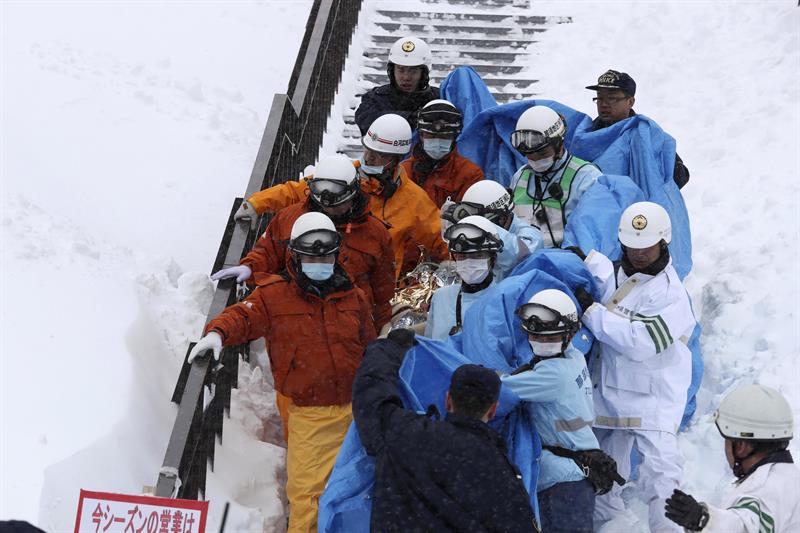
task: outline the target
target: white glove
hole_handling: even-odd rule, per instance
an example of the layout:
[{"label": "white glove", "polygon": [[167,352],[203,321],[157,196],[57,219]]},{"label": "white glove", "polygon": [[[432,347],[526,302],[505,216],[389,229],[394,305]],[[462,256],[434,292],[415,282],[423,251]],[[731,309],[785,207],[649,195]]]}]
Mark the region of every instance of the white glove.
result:
[{"label": "white glove", "polygon": [[187,363],[191,364],[196,356],[208,350],[212,350],[214,359],[218,361],[220,357],[220,353],[222,348],[222,338],[217,332],[210,332],[197,342],[191,351],[187,359]]},{"label": "white glove", "polygon": [[250,226],[251,230],[255,229],[257,223],[258,217],[257,213],[251,202],[244,200],[234,215],[234,220],[238,221],[242,220],[246,220],[250,222]]},{"label": "white glove", "polygon": [[214,281],[236,277],[236,282],[241,283],[250,278],[252,274],[251,268],[245,265],[241,265],[223,269],[211,275],[211,280]]}]

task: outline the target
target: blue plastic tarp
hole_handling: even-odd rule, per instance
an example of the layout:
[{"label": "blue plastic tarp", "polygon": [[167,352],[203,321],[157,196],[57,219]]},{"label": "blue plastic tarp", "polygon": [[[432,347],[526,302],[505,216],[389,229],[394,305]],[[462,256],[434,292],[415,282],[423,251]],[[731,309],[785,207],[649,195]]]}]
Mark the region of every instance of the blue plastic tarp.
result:
[{"label": "blue plastic tarp", "polygon": [[[445,411],[443,401],[453,370],[462,364],[475,363],[507,372],[529,361],[533,354],[513,312],[535,293],[546,288],[558,288],[569,293],[579,285],[596,292],[589,272],[575,254],[561,250],[544,250],[536,253],[537,260],[529,263],[530,270],[505,280],[493,287],[466,312],[464,323],[464,332],[445,341],[435,341],[419,337],[418,344],[407,353],[400,371],[400,392],[406,408],[422,412],[431,404],[437,405],[441,413]],[[351,532],[368,531],[371,502],[370,494],[374,481],[374,460],[366,455],[352,425],[338,457],[332,474],[320,502],[318,527],[320,532]],[[510,458],[520,470],[530,494],[535,494],[541,444],[528,413],[514,395],[504,390],[501,395],[498,417],[491,423],[507,440]],[[575,346],[585,352],[591,344],[591,334],[585,329],[576,335]],[[538,504],[534,496],[531,504],[538,513]]]},{"label": "blue plastic tarp", "polygon": [[463,122],[466,126],[481,112],[498,104],[486,85],[472,67],[461,66],[455,69],[444,79],[440,87],[441,98],[450,101],[463,115]]}]

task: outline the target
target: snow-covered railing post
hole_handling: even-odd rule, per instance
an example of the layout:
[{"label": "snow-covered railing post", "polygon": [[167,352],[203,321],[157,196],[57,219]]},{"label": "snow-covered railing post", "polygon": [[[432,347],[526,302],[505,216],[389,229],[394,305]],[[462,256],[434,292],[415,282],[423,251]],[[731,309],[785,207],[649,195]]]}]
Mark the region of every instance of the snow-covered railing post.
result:
[{"label": "snow-covered railing post", "polygon": [[[361,6],[361,0],[314,0],[305,33],[289,83],[287,94],[275,95],[250,178],[245,193],[245,198],[266,187],[297,177],[304,167],[315,162]],[[196,358],[192,365],[183,365],[172,399],[179,407],[156,486],[156,496],[196,499],[205,491],[206,470],[209,460],[213,469],[215,436],[222,436],[223,412],[230,408],[230,387],[236,387],[239,356],[246,353],[246,347],[224,349],[219,364],[213,363],[209,356]],[[234,223],[233,214],[244,199],[235,198],[212,271],[238,264],[268,222],[268,217],[262,217],[256,229],[252,231],[248,224]],[[218,283],[207,318],[208,322],[236,299],[236,284],[230,279]]]}]

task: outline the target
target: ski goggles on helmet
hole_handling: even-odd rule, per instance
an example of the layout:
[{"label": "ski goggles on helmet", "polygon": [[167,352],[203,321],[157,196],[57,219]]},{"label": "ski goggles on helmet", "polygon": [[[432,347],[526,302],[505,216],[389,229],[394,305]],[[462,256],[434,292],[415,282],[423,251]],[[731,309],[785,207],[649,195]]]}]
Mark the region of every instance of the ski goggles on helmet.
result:
[{"label": "ski goggles on helmet", "polygon": [[548,137],[541,132],[532,130],[515,130],[511,135],[511,143],[514,148],[523,154],[534,153],[547,147],[550,143],[552,139]]},{"label": "ski goggles on helmet", "polygon": [[292,252],[303,255],[314,256],[323,256],[331,254],[338,250],[341,242],[341,238],[338,232],[326,229],[315,229],[306,232],[292,239],[289,244],[289,248]]},{"label": "ski goggles on helmet", "polygon": [[503,243],[500,239],[478,227],[472,224],[459,223],[455,223],[444,232],[444,238],[448,243],[448,250],[455,253],[496,252],[500,252],[503,248]]},{"label": "ski goggles on helmet", "polygon": [[468,216],[475,215],[483,216],[492,222],[497,224],[499,220],[503,218],[511,209],[487,207],[477,203],[469,202],[461,202],[454,205],[451,216],[452,216],[454,223]]},{"label": "ski goggles on helmet", "polygon": [[338,180],[322,178],[313,178],[307,181],[311,195],[319,204],[325,207],[333,207],[341,204],[351,199],[357,193],[358,187],[358,181],[354,179],[349,184],[343,180]]},{"label": "ski goggles on helmet", "polygon": [[440,119],[434,120],[426,120],[421,114],[418,121],[417,129],[420,131],[437,135],[445,135],[456,136],[460,133],[462,126],[460,121],[457,122]]},{"label": "ski goggles on helmet", "polygon": [[579,329],[577,317],[566,316],[546,306],[536,303],[526,303],[518,308],[515,313],[520,319],[522,328],[529,334],[537,335],[574,334]]}]

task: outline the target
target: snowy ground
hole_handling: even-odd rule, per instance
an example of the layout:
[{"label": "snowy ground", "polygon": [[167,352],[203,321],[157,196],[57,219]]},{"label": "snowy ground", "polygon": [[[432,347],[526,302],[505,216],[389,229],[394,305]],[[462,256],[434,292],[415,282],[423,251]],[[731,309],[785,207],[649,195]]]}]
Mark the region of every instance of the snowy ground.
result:
[{"label": "snowy ground", "polygon": [[[2,60],[2,283],[0,383],[0,519],[23,518],[54,532],[72,527],[79,488],[133,492],[155,483],[174,414],[169,398],[186,344],[200,333],[212,288],[207,278],[232,201],[245,188],[274,93],[285,91],[311,4],[310,0],[251,2],[2,2]],[[262,470],[270,480],[279,474],[283,451],[263,442],[244,466]],[[274,516],[283,511],[273,482],[264,494],[255,491],[238,499],[265,496]],[[232,451],[259,447],[252,437],[235,446],[241,425],[229,431]],[[236,497],[235,487],[225,487],[226,499]]]},{"label": "snowy ground", "polygon": [[[174,412],[167,402],[186,345],[200,330],[212,288],[206,279],[232,199],[245,188],[273,92],[284,92],[311,0],[257,2],[85,3],[0,3],[2,91],[2,177],[0,333],[0,518],[24,518],[55,532],[71,529],[79,488],[136,492],[155,481]],[[704,329],[705,377],[696,422],[680,441],[686,456],[686,487],[704,497],[713,497],[728,476],[718,436],[708,417],[722,394],[733,385],[756,380],[783,390],[800,416],[798,299],[800,134],[798,9],[795,2],[535,2],[532,14],[572,15],[575,23],[555,26],[542,35],[530,60],[542,94],[592,114],[591,92],[582,89],[609,67],[628,72],[638,81],[636,110],[655,119],[674,136],[693,179],[683,191],[692,217],[695,269],[687,282]],[[257,367],[244,379],[208,491],[215,502],[230,499],[239,504],[231,530],[280,529],[282,460],[268,386]],[[220,510],[212,505],[212,530]]]}]

